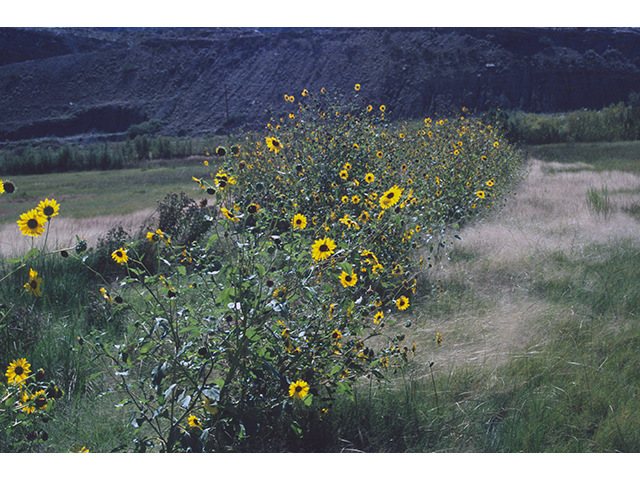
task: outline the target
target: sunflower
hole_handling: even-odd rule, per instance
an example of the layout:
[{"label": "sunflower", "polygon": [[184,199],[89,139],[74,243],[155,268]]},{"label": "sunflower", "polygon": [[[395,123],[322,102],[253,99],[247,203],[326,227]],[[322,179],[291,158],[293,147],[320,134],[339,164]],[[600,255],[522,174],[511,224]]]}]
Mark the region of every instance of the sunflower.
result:
[{"label": "sunflower", "polygon": [[409,306],[409,301],[407,297],[402,295],[399,299],[395,300],[396,305],[398,309],[402,310],[406,310]]},{"label": "sunflower", "polygon": [[479,196],[477,197],[482,199],[485,198],[485,192],[483,191],[478,191],[477,190],[476,195]]},{"label": "sunflower", "polygon": [[370,173],[367,173],[365,176],[365,182],[370,184],[371,183],[375,181],[375,177],[374,174]]},{"label": "sunflower", "polygon": [[160,237],[157,233],[153,232],[148,232],[146,236],[149,242],[150,241],[152,243],[157,243],[160,238]]},{"label": "sunflower", "polygon": [[257,213],[260,209],[260,207],[259,205],[255,203],[251,203],[247,208],[247,212],[252,215],[257,214]]},{"label": "sunflower", "polygon": [[87,447],[83,446],[84,447],[73,447],[70,451],[70,453],[89,453],[89,449]]},{"label": "sunflower", "polygon": [[265,138],[268,148],[276,154],[278,154],[280,150],[282,147],[282,145],[279,140],[274,137],[267,137]]},{"label": "sunflower", "polygon": [[379,275],[383,270],[384,272],[384,268],[381,264],[377,263],[379,264],[374,265],[372,269],[372,273],[375,275]]},{"label": "sunflower", "polygon": [[4,183],[1,179],[0,182],[0,194],[4,193],[5,189],[4,188]]},{"label": "sunflower", "polygon": [[29,374],[31,373],[30,368],[31,365],[27,362],[25,358],[24,358],[11,362],[5,374],[8,379],[8,383],[12,383],[17,384],[21,383],[28,378]]},{"label": "sunflower", "polygon": [[382,195],[379,201],[382,209],[387,209],[397,204],[404,189],[400,189],[398,186],[394,185],[394,186]]},{"label": "sunflower", "polygon": [[2,184],[3,192],[10,193],[8,194],[14,193],[16,188],[14,183],[10,181],[2,181]]},{"label": "sunflower", "polygon": [[347,180],[349,175],[347,170],[341,170],[339,173],[340,178],[344,180]]},{"label": "sunflower", "polygon": [[29,394],[28,390],[21,390],[20,395],[20,402],[21,410],[25,413],[30,414],[35,411],[35,406],[27,404],[35,397]]},{"label": "sunflower", "polygon": [[316,240],[312,246],[312,256],[315,261],[321,261],[326,259],[333,254],[336,248],[335,241],[327,237],[323,239]]},{"label": "sunflower", "polygon": [[361,85],[359,84],[355,84],[355,88],[354,86],[355,91],[359,91],[361,87]]},{"label": "sunflower", "polygon": [[194,415],[190,415],[188,418],[188,423],[190,427],[199,428],[201,428],[202,425],[199,419]]},{"label": "sunflower", "polygon": [[41,293],[40,287],[43,281],[42,278],[38,278],[38,273],[32,269],[30,269],[29,278],[29,282],[24,285],[24,288],[29,292],[38,297],[42,296],[42,291]]},{"label": "sunflower", "polygon": [[331,335],[331,338],[334,342],[339,340],[342,336],[341,332],[336,329],[336,330],[333,331]]},{"label": "sunflower", "polygon": [[33,209],[28,212],[20,216],[20,220],[17,221],[22,234],[34,237],[39,237],[45,231],[44,226],[48,219],[37,209]]},{"label": "sunflower", "polygon": [[372,251],[368,250],[363,250],[361,254],[361,256],[365,259],[366,263],[373,265],[378,264],[379,262],[376,256]]},{"label": "sunflower", "polygon": [[235,177],[230,176],[221,169],[217,173],[214,178],[215,183],[218,188],[223,189],[228,185],[236,183]]},{"label": "sunflower", "polygon": [[300,214],[296,214],[292,220],[292,224],[294,228],[294,229],[298,229],[300,230],[304,229],[307,225],[307,219],[304,215]]},{"label": "sunflower", "polygon": [[306,396],[309,392],[309,388],[308,383],[302,380],[299,380],[294,383],[290,384],[289,389],[289,396],[297,399],[301,399]]},{"label": "sunflower", "polygon": [[222,146],[218,146],[216,149],[216,154],[221,157],[226,155],[226,149]]},{"label": "sunflower", "polygon": [[237,222],[241,220],[232,212],[226,208],[225,207],[221,207],[221,211],[225,217],[234,222]]},{"label": "sunflower", "polygon": [[381,112],[384,112],[386,108],[385,105],[381,105],[379,108]]},{"label": "sunflower", "polygon": [[443,342],[441,334],[438,331],[436,334],[435,340],[437,344],[438,345],[442,345]]},{"label": "sunflower", "polygon": [[127,250],[123,249],[125,248],[120,248],[112,253],[112,257],[118,264],[125,263],[128,261]]},{"label": "sunflower", "polygon": [[378,310],[374,317],[374,323],[379,324],[384,317],[384,314],[382,310]]},{"label": "sunflower", "polygon": [[357,275],[354,273],[350,274],[344,271],[342,271],[339,278],[342,285],[342,286],[346,288],[355,285],[357,281]]}]

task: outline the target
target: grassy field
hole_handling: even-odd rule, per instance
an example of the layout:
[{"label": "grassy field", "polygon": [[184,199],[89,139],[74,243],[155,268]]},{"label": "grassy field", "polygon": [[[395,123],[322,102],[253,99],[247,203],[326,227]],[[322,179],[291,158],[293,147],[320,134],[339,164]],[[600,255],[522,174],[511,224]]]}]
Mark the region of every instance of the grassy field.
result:
[{"label": "grassy field", "polygon": [[140,168],[106,171],[92,171],[23,176],[13,176],[9,179],[17,186],[16,192],[10,196],[5,194],[0,201],[0,254],[6,258],[24,254],[31,245],[20,233],[15,223],[21,214],[35,207],[41,199],[54,198],[63,206],[60,214],[51,224],[49,243],[55,247],[66,247],[75,245],[75,235],[86,238],[90,245],[95,244],[95,240],[112,228],[121,225],[126,229],[138,227],[152,215],[158,204],[167,194],[184,192],[192,198],[198,199],[202,198],[202,190],[192,178],[209,175],[212,167],[203,166],[204,157],[193,157],[187,162],[175,162],[171,164],[156,163]]},{"label": "grassy field", "polygon": [[[326,418],[326,439],[318,438],[318,448],[334,451],[557,452],[640,452],[640,364],[637,357],[640,346],[640,283],[637,274],[640,268],[640,185],[637,144],[539,147],[527,165],[529,173],[502,210],[461,230],[449,258],[435,265],[423,282],[422,299],[397,318],[397,331],[408,334],[407,343],[418,345],[412,364],[382,384],[362,384],[356,391],[355,402],[344,401]],[[64,342],[71,343],[82,322],[81,312],[70,313],[61,323],[45,329],[34,358],[67,358],[67,372],[76,372],[76,394],[59,403],[60,414],[50,428],[46,451],[66,451],[82,444],[92,451],[108,451],[131,443],[132,430],[126,426],[131,414],[125,407],[116,411],[117,397],[99,395],[109,384],[101,377],[87,381],[92,366],[81,358],[64,353]],[[59,219],[90,220],[107,230],[125,214],[132,214],[132,224],[152,211],[155,200],[174,188],[186,190],[195,169],[186,168],[182,182],[175,181],[181,168],[45,176],[35,179],[39,189],[24,192],[28,206],[41,196],[66,197]],[[13,179],[22,190],[33,184],[34,177]],[[432,340],[439,332],[445,342],[437,347]]]}]

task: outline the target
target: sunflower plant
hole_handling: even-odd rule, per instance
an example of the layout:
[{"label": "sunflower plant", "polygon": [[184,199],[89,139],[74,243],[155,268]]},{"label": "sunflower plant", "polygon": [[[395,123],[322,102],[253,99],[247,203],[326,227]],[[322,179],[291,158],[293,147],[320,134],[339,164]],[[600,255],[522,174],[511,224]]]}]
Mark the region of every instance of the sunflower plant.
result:
[{"label": "sunflower plant", "polygon": [[17,452],[38,451],[43,442],[48,441],[48,434],[46,430],[46,424],[53,418],[51,414],[54,402],[62,396],[62,392],[54,382],[46,381],[46,375],[43,369],[32,371],[32,365],[24,358],[12,360],[5,371],[4,377],[0,384],[0,426],[4,432],[0,437],[0,452]]},{"label": "sunflower plant", "polygon": [[[351,396],[354,384],[363,379],[383,379],[387,370],[407,363],[417,350],[403,345],[406,336],[386,326],[392,317],[411,310],[420,272],[443,245],[443,238],[467,219],[498,203],[517,175],[518,158],[494,128],[463,117],[451,121],[426,119],[420,124],[389,124],[389,108],[364,102],[360,85],[347,100],[305,90],[296,104],[295,95],[285,95],[285,115],[272,121],[261,138],[215,151],[221,162],[208,178],[193,178],[214,203],[207,240],[179,246],[169,241],[159,253],[163,268],[150,273],[134,244],[120,246],[111,257],[126,275],[116,292],[102,292],[105,299],[119,298],[116,308],[129,318],[127,336],[113,345],[105,341],[104,334],[96,331],[91,342],[96,357],[128,399],[119,406],[132,408],[131,423],[144,438],[137,445],[154,445],[162,451],[231,451],[277,448],[288,434],[311,436],[308,419],[327,411],[339,395]],[[157,242],[161,234],[151,231],[145,241]]]}]

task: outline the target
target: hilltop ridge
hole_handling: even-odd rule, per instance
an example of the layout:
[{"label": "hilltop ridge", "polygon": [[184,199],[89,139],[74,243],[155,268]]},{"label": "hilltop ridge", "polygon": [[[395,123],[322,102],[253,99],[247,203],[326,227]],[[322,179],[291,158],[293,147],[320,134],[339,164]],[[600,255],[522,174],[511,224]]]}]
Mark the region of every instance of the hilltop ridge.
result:
[{"label": "hilltop ridge", "polygon": [[0,33],[0,142],[55,136],[60,137],[95,134],[120,135],[130,127],[152,119],[157,121],[159,135],[207,135],[264,126],[269,119],[284,114],[284,94],[299,95],[304,88],[316,92],[323,88],[351,92],[355,83],[362,84],[361,94],[372,104],[386,104],[396,118],[418,118],[465,107],[480,112],[495,108],[540,112],[558,112],[583,108],[596,109],[627,99],[630,92],[640,90],[640,29],[590,28],[111,28],[1,28]]}]

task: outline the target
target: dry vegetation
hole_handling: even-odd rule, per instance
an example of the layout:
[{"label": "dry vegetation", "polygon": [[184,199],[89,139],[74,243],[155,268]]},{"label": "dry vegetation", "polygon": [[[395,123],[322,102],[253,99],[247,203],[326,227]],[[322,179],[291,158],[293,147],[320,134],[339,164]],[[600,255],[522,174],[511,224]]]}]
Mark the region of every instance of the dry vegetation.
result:
[{"label": "dry vegetation", "polygon": [[[99,238],[104,236],[111,229],[120,226],[126,231],[135,232],[143,225],[147,224],[154,212],[152,209],[146,209],[132,214],[103,216],[91,218],[68,218],[60,217],[53,219],[48,229],[47,247],[49,251],[72,247],[77,243],[76,236],[86,239],[89,247],[95,247]],[[15,222],[0,224],[0,257],[7,258],[14,258],[25,254],[31,247],[31,243],[25,240]]]},{"label": "dry vegetation", "polygon": [[[640,176],[614,171],[594,172],[585,164],[559,164],[531,160],[528,165],[529,174],[519,187],[517,193],[498,214],[463,229],[452,251],[451,258],[433,272],[432,279],[443,288],[434,306],[414,309],[414,325],[421,325],[413,335],[415,343],[426,345],[439,330],[445,342],[441,349],[427,348],[419,360],[423,365],[435,360],[434,368],[449,374],[461,366],[482,365],[492,369],[516,355],[533,354],[542,349],[548,335],[557,330],[560,321],[580,313],[577,309],[540,298],[531,292],[531,286],[539,275],[547,279],[567,273],[553,271],[545,265],[552,256],[565,255],[569,258],[580,259],[589,254],[585,249],[590,245],[601,245],[625,239],[640,240],[640,223],[625,211],[640,201]],[[606,218],[590,209],[586,197],[591,188],[600,191],[603,187],[609,191],[611,212]]]}]

